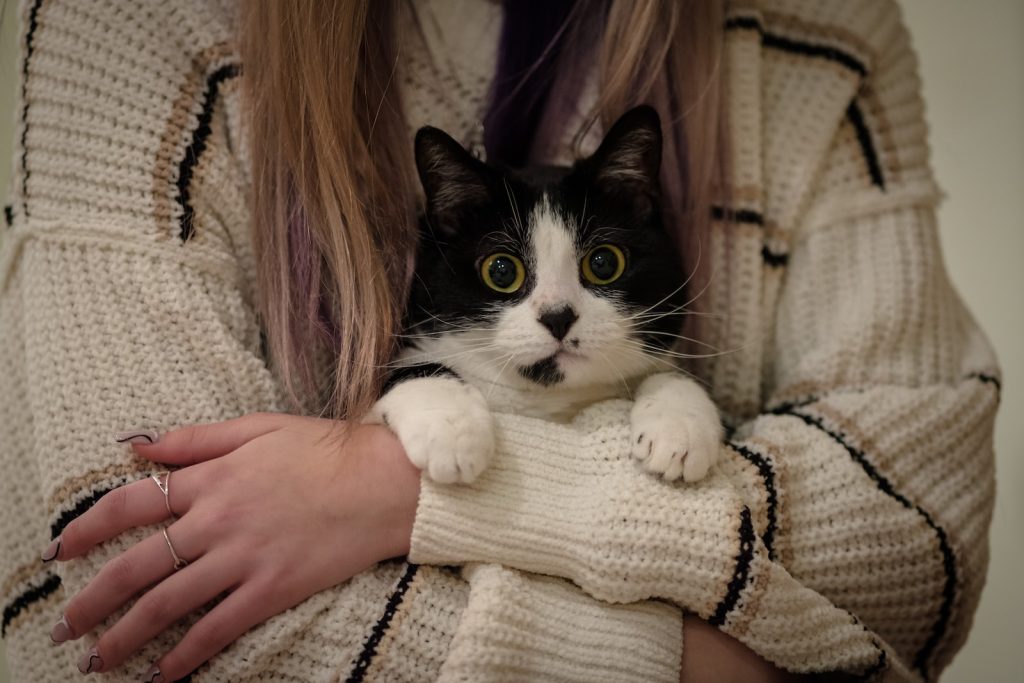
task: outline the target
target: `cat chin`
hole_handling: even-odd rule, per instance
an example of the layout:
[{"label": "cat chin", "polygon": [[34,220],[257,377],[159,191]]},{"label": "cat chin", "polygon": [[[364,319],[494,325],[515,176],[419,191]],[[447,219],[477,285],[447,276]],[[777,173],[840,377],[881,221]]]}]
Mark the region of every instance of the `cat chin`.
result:
[{"label": "cat chin", "polygon": [[588,387],[613,387],[628,394],[632,387],[655,369],[654,363],[629,367],[625,365],[614,365],[608,362],[599,362],[596,358],[570,351],[560,351],[533,363],[516,365],[516,378],[515,385],[521,389],[556,393],[561,389],[572,391]]}]

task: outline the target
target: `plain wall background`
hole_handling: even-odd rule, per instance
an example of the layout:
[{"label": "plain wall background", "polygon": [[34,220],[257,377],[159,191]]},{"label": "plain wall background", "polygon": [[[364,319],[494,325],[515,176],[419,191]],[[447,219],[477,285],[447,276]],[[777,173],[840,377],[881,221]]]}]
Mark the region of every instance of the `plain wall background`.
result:
[{"label": "plain wall background", "polygon": [[[1024,3],[1020,0],[900,0],[921,62],[934,166],[940,184],[949,196],[938,212],[946,260],[953,281],[996,347],[1003,370],[1003,393],[996,434],[998,493],[992,536],[992,556],[987,585],[970,639],[942,680],[957,683],[1023,681],[1022,664],[1016,661],[1024,632],[1024,591],[1018,581],[1024,562],[1024,465],[1020,457],[1024,443],[1024,273],[1024,54]],[[6,0],[0,43],[0,193],[7,187],[14,132],[17,42],[15,0]],[[0,647],[0,683],[8,681]]]}]

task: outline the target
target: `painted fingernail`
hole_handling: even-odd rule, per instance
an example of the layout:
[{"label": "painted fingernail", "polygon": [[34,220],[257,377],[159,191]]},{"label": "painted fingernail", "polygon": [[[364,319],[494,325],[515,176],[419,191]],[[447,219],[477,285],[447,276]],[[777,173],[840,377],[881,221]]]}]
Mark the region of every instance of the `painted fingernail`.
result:
[{"label": "painted fingernail", "polygon": [[55,559],[59,553],[62,540],[60,535],[57,538],[53,540],[41,556],[41,560],[44,562],[49,562]]},{"label": "painted fingernail", "polygon": [[129,442],[141,444],[151,444],[159,441],[159,434],[156,430],[150,429],[139,428],[116,433],[114,437],[116,442],[121,443]]},{"label": "painted fingernail", "polygon": [[81,673],[85,674],[97,671],[103,667],[103,660],[98,654],[97,648],[93,647],[80,658],[78,662],[78,668]]},{"label": "painted fingernail", "polygon": [[73,635],[66,617],[62,614],[60,619],[53,628],[50,633],[50,637],[53,643],[58,644],[62,643],[71,638]]},{"label": "painted fingernail", "polygon": [[145,683],[165,683],[165,678],[160,671],[159,667],[154,664],[146,671],[141,680]]}]

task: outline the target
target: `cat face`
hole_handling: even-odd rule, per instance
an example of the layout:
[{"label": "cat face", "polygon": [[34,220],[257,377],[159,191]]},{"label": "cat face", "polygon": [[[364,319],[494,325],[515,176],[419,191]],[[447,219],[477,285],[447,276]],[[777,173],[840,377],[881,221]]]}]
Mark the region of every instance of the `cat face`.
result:
[{"label": "cat face", "polygon": [[474,158],[442,131],[425,127],[416,137],[416,158],[428,203],[408,316],[411,340],[422,349],[439,351],[435,361],[509,385],[542,388],[616,384],[669,366],[666,351],[675,339],[685,298],[683,277],[676,250],[660,223],[658,175],[661,152],[660,124],[655,110],[642,106],[627,113],[612,127],[596,153],[568,168],[515,172],[499,170]]}]

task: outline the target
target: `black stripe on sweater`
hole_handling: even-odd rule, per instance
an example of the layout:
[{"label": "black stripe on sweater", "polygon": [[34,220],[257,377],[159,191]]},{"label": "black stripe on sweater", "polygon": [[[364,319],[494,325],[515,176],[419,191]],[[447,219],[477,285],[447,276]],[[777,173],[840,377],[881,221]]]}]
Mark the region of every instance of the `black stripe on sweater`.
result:
[{"label": "black stripe on sweater", "polygon": [[27,186],[30,174],[27,164],[27,152],[26,143],[29,126],[27,117],[28,113],[28,97],[27,93],[28,83],[29,65],[33,54],[35,33],[38,27],[38,14],[42,4],[42,0],[34,0],[29,13],[28,28],[25,38],[26,45],[22,71],[22,120],[23,124],[20,142],[22,151],[21,157],[22,177],[22,211],[25,217],[29,216],[28,205],[28,195]]},{"label": "black stripe on sweater", "polygon": [[763,455],[745,446],[729,442],[728,445],[756,467],[763,481],[767,500],[767,508],[766,512],[767,522],[765,530],[762,536],[762,540],[768,551],[770,560],[776,560],[773,549],[774,538],[777,530],[777,514],[778,498],[775,483],[775,475],[772,462]]},{"label": "black stripe on sweater", "polygon": [[756,538],[749,508],[744,506],[741,512],[739,532],[739,550],[736,557],[736,563],[733,576],[728,585],[726,594],[719,603],[708,621],[713,626],[719,627],[723,625],[728,614],[736,607],[742,591],[748,583],[750,566],[752,562]]},{"label": "black stripe on sweater", "polygon": [[117,487],[128,483],[127,478],[122,477],[118,483],[108,488],[103,488],[94,490],[81,500],[72,508],[61,513],[51,526],[51,538],[55,538],[62,533],[68,524],[79,516],[83,514],[95,504],[107,493]]},{"label": "black stripe on sweater", "polygon": [[816,395],[809,395],[804,398],[797,400],[782,403],[765,411],[766,413],[776,415],[785,415],[790,413],[795,409],[816,403],[822,400],[822,396]]},{"label": "black stripe on sweater", "polygon": [[[820,395],[810,394],[800,399],[784,402],[766,410],[765,413],[777,415],[783,415],[791,413],[794,409],[813,404],[835,394],[855,395],[877,388],[873,386],[861,386],[859,387],[840,387]],[[964,375],[961,380],[972,380],[991,385],[999,392],[1001,388],[1001,380],[997,377],[989,374],[977,372]]]},{"label": "black stripe on sweater", "polygon": [[885,191],[885,181],[871,133],[865,121],[862,113],[855,100],[852,100],[847,108],[846,117],[854,128],[858,142],[862,151],[872,183]]},{"label": "black stripe on sweater", "polygon": [[181,207],[180,228],[181,241],[186,241],[194,235],[194,210],[190,203],[190,186],[194,170],[207,144],[207,140],[211,132],[210,124],[213,114],[213,109],[222,83],[226,80],[239,76],[240,70],[237,65],[231,64],[219,68],[208,77],[206,89],[203,95],[203,106],[191,142],[180,163],[177,184],[178,195],[176,199]]},{"label": "black stripe on sweater", "polygon": [[846,443],[842,434],[829,429],[821,419],[792,409],[787,414],[797,418],[825,433],[845,449],[882,491],[905,507],[918,513],[937,536],[945,578],[942,601],[938,615],[927,640],[914,657],[913,666],[928,680],[928,660],[943,637],[948,627],[956,591],[957,573],[954,554],[945,529],[938,525],[927,511],[912,502],[894,488],[891,482],[878,472],[863,452]]},{"label": "black stripe on sweater", "polygon": [[[15,616],[32,603],[46,597],[59,587],[61,583],[60,576],[53,574],[40,586],[30,589],[16,599],[4,609],[3,615],[2,630],[5,631],[8,624]],[[62,533],[69,523],[87,511],[107,493],[111,490],[129,482],[127,478],[121,477],[120,482],[108,488],[103,488],[92,491],[72,508],[61,513],[51,525],[51,538],[55,538]]]},{"label": "black stripe on sweater", "polygon": [[54,573],[47,573],[45,579],[41,584],[31,587],[4,607],[0,629],[0,637],[6,637],[6,630],[10,623],[24,610],[34,603],[45,598],[57,590],[61,584],[61,577]]},{"label": "black stripe on sweater", "polygon": [[726,30],[754,30],[760,33],[764,47],[804,56],[825,59],[839,64],[863,77],[867,75],[867,68],[860,60],[847,52],[833,46],[808,42],[788,37],[766,30],[761,24],[759,20],[753,17],[735,17],[727,20],[725,26]]},{"label": "black stripe on sweater", "polygon": [[712,219],[720,221],[727,220],[733,222],[764,226],[764,218],[762,214],[756,211],[748,209],[730,209],[720,206],[712,206]]},{"label": "black stripe on sweater", "polygon": [[775,268],[780,268],[785,267],[788,263],[788,253],[780,253],[771,251],[766,244],[762,249],[762,257],[765,264],[770,267]]},{"label": "black stripe on sweater", "polygon": [[351,673],[347,679],[347,683],[359,683],[364,680],[366,674],[376,654],[376,650],[384,636],[398,608],[401,604],[404,596],[417,572],[419,565],[408,564],[404,573],[386,604],[384,612],[375,625],[362,650]]},{"label": "black stripe on sweater", "polygon": [[967,376],[969,378],[977,380],[983,383],[990,384],[995,387],[996,391],[1001,393],[1001,381],[997,376],[981,373],[973,373]]},{"label": "black stripe on sweater", "polygon": [[869,681],[888,668],[887,655],[886,651],[881,646],[877,640],[872,639],[872,643],[879,653],[878,659],[872,667],[859,676],[860,679]]}]

